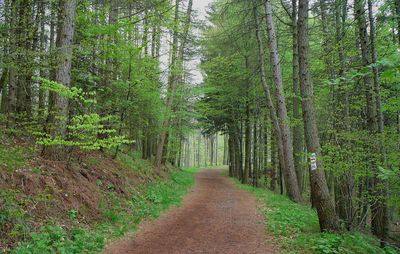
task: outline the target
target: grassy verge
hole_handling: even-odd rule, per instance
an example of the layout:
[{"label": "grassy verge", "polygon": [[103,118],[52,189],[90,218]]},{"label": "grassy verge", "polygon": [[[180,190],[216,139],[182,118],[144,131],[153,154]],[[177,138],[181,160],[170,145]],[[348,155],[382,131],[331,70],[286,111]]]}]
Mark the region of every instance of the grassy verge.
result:
[{"label": "grassy verge", "polygon": [[237,185],[241,188],[254,193],[255,195],[263,205],[262,209],[265,216],[267,230],[275,236],[277,240],[276,242],[280,245],[284,253],[317,253],[326,254],[345,253],[360,254],[369,253],[373,254],[388,253],[392,254],[399,253],[392,248],[380,249],[378,240],[372,236],[356,232],[339,234],[331,233],[320,233],[317,215],[315,211],[306,206],[294,203],[284,196],[276,194],[271,191],[246,185],[243,185],[236,181]]},{"label": "grassy verge", "polygon": [[[113,202],[112,206],[103,207],[102,211],[106,221],[98,223],[94,228],[90,228],[79,225],[78,220],[73,228],[66,229],[61,225],[49,223],[48,225],[42,227],[40,231],[30,235],[30,241],[21,244],[21,246],[11,252],[13,253],[20,254],[30,253],[28,254],[65,253],[96,253],[101,252],[107,242],[113,239],[119,238],[128,232],[134,231],[140,223],[145,219],[158,217],[160,213],[173,205],[179,205],[183,197],[194,182],[194,169],[188,169],[184,170],[171,172],[169,176],[166,180],[160,180],[141,186],[135,190],[135,194],[131,196],[130,200],[123,199],[111,196],[110,198]],[[71,212],[70,216],[72,221],[76,217],[75,213]],[[109,195],[113,195],[112,191]]]}]

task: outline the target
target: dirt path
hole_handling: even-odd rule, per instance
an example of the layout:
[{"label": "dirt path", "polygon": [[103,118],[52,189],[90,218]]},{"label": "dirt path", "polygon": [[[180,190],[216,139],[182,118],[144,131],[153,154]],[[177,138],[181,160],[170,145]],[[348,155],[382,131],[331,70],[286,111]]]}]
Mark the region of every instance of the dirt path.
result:
[{"label": "dirt path", "polygon": [[172,209],[155,221],[144,223],[140,228],[135,237],[131,236],[109,245],[105,254],[141,254],[167,254],[214,253],[233,254],[276,253],[274,246],[268,246],[262,216],[257,212],[255,198],[250,194],[237,188],[228,178],[221,175],[221,170],[205,170],[196,175],[196,185],[190,194],[186,196],[181,207]]}]

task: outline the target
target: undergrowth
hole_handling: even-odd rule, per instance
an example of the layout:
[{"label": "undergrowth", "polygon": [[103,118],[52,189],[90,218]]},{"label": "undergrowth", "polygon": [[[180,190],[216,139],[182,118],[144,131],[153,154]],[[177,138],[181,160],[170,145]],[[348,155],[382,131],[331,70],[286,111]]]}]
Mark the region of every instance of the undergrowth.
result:
[{"label": "undergrowth", "polygon": [[146,174],[150,173],[153,168],[152,166],[152,162],[149,160],[142,160],[140,155],[135,153],[120,153],[118,156],[118,161],[120,161],[125,167],[130,168],[137,172],[144,174]]},{"label": "undergrowth", "polygon": [[119,197],[112,192],[107,193],[113,205],[100,205],[105,219],[93,228],[80,225],[76,218],[76,211],[70,211],[70,219],[75,222],[74,227],[70,228],[66,228],[55,223],[50,223],[42,227],[38,232],[30,233],[29,240],[20,244],[21,245],[10,253],[19,254],[74,253],[97,253],[102,250],[107,242],[122,236],[129,231],[134,231],[141,222],[145,219],[158,217],[160,213],[172,205],[178,205],[189,188],[194,182],[194,169],[186,169],[184,170],[171,172],[167,180],[160,180],[151,183],[137,187],[129,200],[124,199]]},{"label": "undergrowth", "polygon": [[288,253],[292,254],[303,253],[334,254],[342,253],[351,254],[362,254],[366,253],[377,254],[394,254],[399,252],[390,247],[383,249],[379,247],[379,242],[375,237],[357,232],[339,234],[337,233],[320,233],[317,215],[315,211],[306,206],[297,204],[291,201],[285,196],[279,195],[265,189],[257,188],[247,185],[243,185],[236,181],[237,184],[243,189],[253,192],[263,205],[262,210],[265,216],[267,230],[275,236],[284,253]]}]

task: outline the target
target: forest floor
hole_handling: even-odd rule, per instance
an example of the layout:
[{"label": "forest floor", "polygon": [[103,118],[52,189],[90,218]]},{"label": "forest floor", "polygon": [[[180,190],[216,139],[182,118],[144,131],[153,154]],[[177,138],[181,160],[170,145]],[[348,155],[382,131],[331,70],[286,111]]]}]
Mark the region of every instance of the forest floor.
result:
[{"label": "forest floor", "polygon": [[129,253],[144,253],[148,254],[155,253],[233,253],[237,254],[242,253],[250,254],[263,253],[277,253],[277,247],[272,244],[272,238],[265,233],[264,218],[257,208],[256,198],[248,192],[240,189],[227,177],[223,175],[220,169],[204,170],[196,175],[196,184],[190,194],[186,196],[181,206],[172,209],[156,220],[147,222],[142,225],[134,236],[128,236],[121,240],[111,243],[106,250],[106,254]]}]

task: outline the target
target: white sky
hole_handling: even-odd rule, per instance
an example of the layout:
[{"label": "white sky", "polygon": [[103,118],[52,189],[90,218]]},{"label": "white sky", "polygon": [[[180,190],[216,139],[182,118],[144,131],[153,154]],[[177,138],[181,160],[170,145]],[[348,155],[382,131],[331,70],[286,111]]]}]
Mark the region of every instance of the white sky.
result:
[{"label": "white sky", "polygon": [[[186,69],[190,72],[190,78],[191,83],[196,84],[200,84],[203,80],[203,78],[198,65],[200,62],[200,56],[195,56],[191,61],[187,61],[185,64]],[[169,54],[168,56],[169,45],[170,35],[166,34],[162,40],[161,59],[161,70],[168,70]],[[193,8],[197,15],[198,19],[202,20],[206,20],[206,12],[207,6],[214,0],[193,0]],[[165,72],[162,80],[167,81],[167,73]],[[200,31],[195,31],[196,34]]]},{"label": "white sky", "polygon": [[193,5],[194,9],[198,11],[200,17],[205,17],[206,12],[205,14],[206,7],[213,1],[211,0],[193,0]]},{"label": "white sky", "polygon": [[[199,69],[198,65],[200,61],[199,57],[195,57],[197,58],[192,61],[188,62],[187,65],[188,69],[192,71],[189,72],[192,74],[192,79],[193,83],[198,84],[202,82],[203,78]],[[198,16],[199,19],[204,20],[206,19],[206,12],[207,6],[214,0],[193,0],[193,9],[197,12]]]}]

